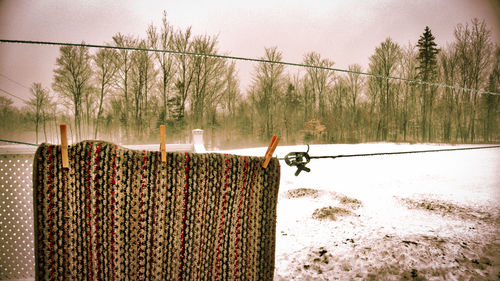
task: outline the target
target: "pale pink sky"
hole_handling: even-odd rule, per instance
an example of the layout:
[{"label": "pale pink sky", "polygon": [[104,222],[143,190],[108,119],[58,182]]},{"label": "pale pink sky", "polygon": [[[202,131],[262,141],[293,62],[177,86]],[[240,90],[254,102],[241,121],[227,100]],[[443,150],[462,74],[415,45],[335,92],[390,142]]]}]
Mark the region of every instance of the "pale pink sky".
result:
[{"label": "pale pink sky", "polygon": [[[195,34],[218,35],[220,52],[230,55],[255,58],[263,56],[265,47],[277,46],[283,53],[283,60],[291,62],[301,62],[305,53],[315,51],[334,61],[336,68],[347,68],[349,64],[359,63],[366,70],[368,59],[379,44],[389,36],[402,45],[416,42],[426,26],[430,27],[440,47],[452,41],[454,27],[459,23],[469,22],[474,17],[485,19],[491,31],[494,42],[500,42],[500,5],[498,0],[416,0],[412,1],[390,0],[365,1],[357,0],[346,1],[334,0],[300,1],[296,0],[221,1],[139,1],[131,0],[121,1],[99,0],[80,1],[44,0],[0,0],[0,39],[11,39],[70,42],[75,43],[85,42],[95,44],[110,42],[113,35],[119,32],[143,37],[148,24],[160,25],[163,10],[167,11],[169,21],[176,28],[192,27]],[[60,49],[55,46],[34,46],[0,43],[0,88],[25,99],[29,99],[29,90],[11,81],[7,77],[29,88],[33,82],[41,82],[46,87],[51,87],[54,64]],[[254,64],[246,62],[238,64],[243,92],[249,83]],[[22,101],[14,99],[16,106],[22,106]],[[295,73],[296,69],[287,69]],[[1,90],[0,95],[7,96]]]}]

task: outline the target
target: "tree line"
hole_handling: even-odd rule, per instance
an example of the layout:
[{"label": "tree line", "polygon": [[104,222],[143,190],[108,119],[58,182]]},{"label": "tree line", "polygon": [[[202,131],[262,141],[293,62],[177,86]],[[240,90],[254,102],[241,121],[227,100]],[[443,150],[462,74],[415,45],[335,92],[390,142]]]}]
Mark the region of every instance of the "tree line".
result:
[{"label": "tree line", "polygon": [[[24,124],[18,128],[35,128],[37,143],[55,133],[54,124],[68,122],[74,140],[92,139],[104,139],[121,143],[158,143],[159,125],[167,125],[167,139],[172,142],[185,140],[194,128],[205,129],[205,141],[212,147],[226,147],[267,143],[273,135],[280,135],[284,144],[311,143],[348,143],[374,141],[468,143],[499,141],[499,96],[466,90],[471,89],[500,93],[500,45],[492,42],[491,33],[484,21],[476,20],[455,26],[454,41],[444,46],[438,46],[430,28],[426,26],[416,44],[400,45],[389,37],[378,45],[371,56],[366,70],[356,63],[348,66],[349,73],[341,73],[325,69],[334,67],[334,61],[315,52],[305,53],[302,64],[324,68],[293,68],[271,63],[256,63],[249,88],[242,92],[235,62],[213,57],[187,55],[182,53],[220,55],[217,36],[193,34],[191,28],[175,29],[164,14],[161,26],[149,25],[144,39],[118,33],[107,44],[111,46],[171,50],[177,53],[154,52],[122,49],[89,49],[85,47],[63,46],[56,61],[51,89],[34,82],[31,88],[32,97],[27,104],[27,110],[16,112],[0,99],[1,113],[19,114],[21,118],[13,118]],[[282,62],[283,53],[276,47],[264,48],[263,61]],[[381,76],[388,76],[458,86],[452,88],[385,78]],[[361,75],[364,71],[375,76]]]}]

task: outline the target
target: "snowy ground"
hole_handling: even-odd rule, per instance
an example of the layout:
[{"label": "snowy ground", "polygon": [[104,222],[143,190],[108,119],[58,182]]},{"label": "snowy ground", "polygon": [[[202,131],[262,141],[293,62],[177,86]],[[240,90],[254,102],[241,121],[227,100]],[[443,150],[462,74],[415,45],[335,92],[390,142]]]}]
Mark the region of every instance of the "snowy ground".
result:
[{"label": "snowy ground", "polygon": [[[500,148],[480,150],[366,157],[312,160],[309,165],[311,173],[302,172],[298,177],[294,176],[295,168],[288,167],[282,160],[282,172],[277,214],[277,239],[275,280],[500,280]],[[458,148],[463,146],[394,144],[390,143],[335,145],[311,145],[310,155],[331,155],[450,148]],[[285,147],[281,145],[274,154],[280,157],[291,151],[306,151],[306,146]],[[265,148],[227,151],[242,155],[264,155]]]}]

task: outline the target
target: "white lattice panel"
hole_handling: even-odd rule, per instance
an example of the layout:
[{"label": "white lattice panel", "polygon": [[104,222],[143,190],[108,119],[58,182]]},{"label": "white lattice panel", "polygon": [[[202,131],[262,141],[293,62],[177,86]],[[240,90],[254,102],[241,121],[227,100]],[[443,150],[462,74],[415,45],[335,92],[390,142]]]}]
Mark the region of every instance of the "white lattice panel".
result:
[{"label": "white lattice panel", "polygon": [[32,179],[32,169],[33,155],[26,155],[13,154],[9,155],[0,155],[0,280],[9,280],[30,279],[34,278],[34,257],[33,212]]},{"label": "white lattice panel", "polygon": [[[6,280],[13,281],[26,281],[34,280],[35,274],[34,266],[35,260],[34,256],[33,213],[32,176],[32,167],[34,155],[36,148],[19,145],[0,145],[0,281]],[[193,144],[167,144],[167,151],[194,151]],[[139,145],[135,146],[126,146],[131,149],[148,150],[158,150],[159,145]]]}]

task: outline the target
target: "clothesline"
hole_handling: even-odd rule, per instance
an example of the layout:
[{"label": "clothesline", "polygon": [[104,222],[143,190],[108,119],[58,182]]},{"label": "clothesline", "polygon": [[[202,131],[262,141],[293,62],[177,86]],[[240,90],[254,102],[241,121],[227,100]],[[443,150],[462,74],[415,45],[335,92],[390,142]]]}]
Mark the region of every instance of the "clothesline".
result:
[{"label": "clothesline", "polygon": [[[314,159],[330,159],[343,158],[358,157],[381,156],[391,155],[412,154],[422,153],[445,152],[485,149],[500,148],[500,145],[481,146],[475,147],[450,148],[442,149],[420,150],[389,152],[364,153],[358,154],[323,155],[311,156],[309,153],[310,146],[308,145],[307,152],[292,152],[288,153],[285,157],[278,157],[278,160],[284,161],[289,166],[294,166],[298,168],[295,174],[297,176],[303,171],[310,172],[310,168],[306,167],[309,162]],[[36,144],[28,143],[24,142],[0,139],[0,142],[4,142],[11,143],[28,145],[33,146],[39,146]]]},{"label": "clothesline", "polygon": [[305,166],[313,159],[325,159],[329,158],[333,159],[340,158],[358,157],[375,156],[391,155],[412,154],[421,153],[442,152],[459,151],[468,150],[485,149],[496,148],[500,148],[500,145],[484,146],[475,147],[455,148],[442,149],[422,150],[409,151],[391,152],[366,153],[360,154],[336,155],[310,156],[308,152],[310,147],[307,145],[308,148],[306,152],[291,152],[287,154],[284,158],[277,158],[280,160],[284,160],[288,166],[296,166],[297,170],[295,174],[297,176],[303,171],[310,172],[310,168]]}]

